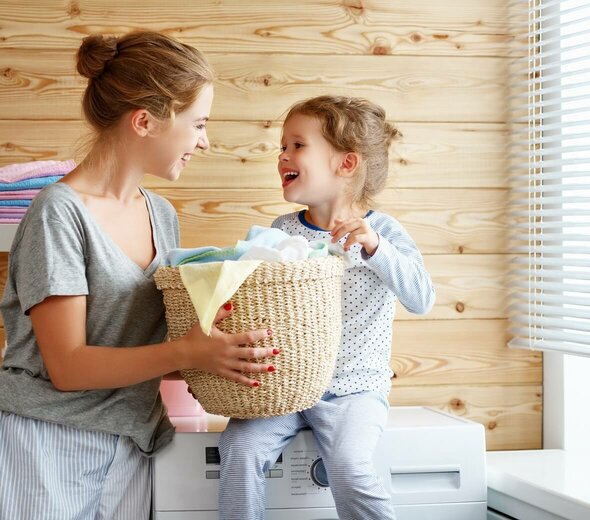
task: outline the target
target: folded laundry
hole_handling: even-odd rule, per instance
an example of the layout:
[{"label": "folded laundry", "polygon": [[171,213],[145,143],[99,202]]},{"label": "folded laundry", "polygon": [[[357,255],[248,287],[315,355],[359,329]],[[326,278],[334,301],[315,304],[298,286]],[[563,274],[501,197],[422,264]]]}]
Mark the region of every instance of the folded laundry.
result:
[{"label": "folded laundry", "polygon": [[46,186],[61,179],[64,175],[53,175],[53,176],[29,178],[21,180],[15,182],[5,183],[0,183],[0,192],[4,191],[21,190],[26,190],[45,187]]},{"label": "folded laundry", "polygon": [[44,161],[33,161],[22,163],[11,164],[0,168],[0,183],[15,183],[15,182],[36,177],[44,177],[60,175],[64,175],[74,169],[76,165],[75,160],[67,160],[63,161],[53,160],[48,160]]},{"label": "folded laundry", "polygon": [[0,206],[0,215],[2,215],[7,213],[11,213],[23,215],[27,211],[28,207],[6,206]]},{"label": "folded laundry", "polygon": [[0,199],[32,199],[42,190],[38,189],[31,189],[29,190],[16,190],[4,191],[0,192]]},{"label": "folded laundry", "polygon": [[0,197],[0,206],[9,207],[27,207],[31,204],[31,200],[27,199],[19,199],[3,200],[2,201]]}]

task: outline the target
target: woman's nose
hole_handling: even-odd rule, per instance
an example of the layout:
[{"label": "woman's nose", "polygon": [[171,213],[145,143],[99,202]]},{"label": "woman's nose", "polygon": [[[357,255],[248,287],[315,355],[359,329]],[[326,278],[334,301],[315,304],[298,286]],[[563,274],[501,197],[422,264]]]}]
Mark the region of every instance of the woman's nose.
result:
[{"label": "woman's nose", "polygon": [[209,141],[206,132],[204,132],[199,138],[196,148],[203,150],[205,150],[209,148]]}]

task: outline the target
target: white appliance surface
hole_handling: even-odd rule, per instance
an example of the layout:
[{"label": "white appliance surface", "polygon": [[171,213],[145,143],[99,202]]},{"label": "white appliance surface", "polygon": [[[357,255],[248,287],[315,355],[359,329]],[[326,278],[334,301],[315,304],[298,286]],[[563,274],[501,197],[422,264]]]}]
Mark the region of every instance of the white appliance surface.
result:
[{"label": "white appliance surface", "polygon": [[[482,425],[426,407],[391,407],[387,426],[375,454],[375,463],[386,487],[392,495],[398,520],[485,520],[487,515],[485,452],[485,437]],[[217,449],[219,434],[228,419],[209,416],[201,418],[171,418],[178,429],[173,442],[154,458],[153,500],[155,520],[217,520],[219,457]],[[266,480],[267,502],[266,520],[338,520],[321,459],[311,430],[304,430],[295,437],[269,471]]]},{"label": "white appliance surface", "polygon": [[525,520],[529,519],[540,520],[587,520],[590,516],[590,489],[587,476],[590,453],[579,453],[556,449],[550,450],[541,450],[497,451],[487,453],[487,466],[490,507],[511,517]]}]

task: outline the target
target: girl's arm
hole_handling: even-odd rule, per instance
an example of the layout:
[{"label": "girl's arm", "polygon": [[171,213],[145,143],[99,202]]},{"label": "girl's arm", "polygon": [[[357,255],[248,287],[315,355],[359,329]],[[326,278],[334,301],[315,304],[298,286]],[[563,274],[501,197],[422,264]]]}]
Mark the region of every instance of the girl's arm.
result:
[{"label": "girl's arm", "polygon": [[[177,340],[151,345],[132,347],[91,346],[86,344],[86,296],[52,296],[31,308],[30,315],[37,342],[50,378],[56,388],[63,391],[114,388],[128,386],[152,379],[183,369],[196,368],[203,371],[213,373],[250,386],[255,382],[245,376],[241,372],[257,373],[267,371],[270,365],[254,363],[246,360],[273,357],[273,348],[246,348],[237,346],[252,343],[267,338],[269,334],[266,329],[236,334],[226,334],[214,327],[210,336],[206,336],[197,324],[183,337]],[[228,315],[229,311],[219,310],[217,321]]]},{"label": "girl's arm", "polygon": [[347,220],[337,220],[335,228],[331,232],[334,243],[348,234],[344,246],[344,250],[349,250],[352,245],[356,243],[362,245],[361,255],[366,264],[373,270],[384,284],[395,294],[402,305],[410,312],[418,314],[426,314],[432,307],[435,300],[435,291],[430,276],[424,266],[422,257],[416,245],[404,228],[396,221],[390,217],[383,217],[376,229],[373,229],[366,218],[355,218]]}]

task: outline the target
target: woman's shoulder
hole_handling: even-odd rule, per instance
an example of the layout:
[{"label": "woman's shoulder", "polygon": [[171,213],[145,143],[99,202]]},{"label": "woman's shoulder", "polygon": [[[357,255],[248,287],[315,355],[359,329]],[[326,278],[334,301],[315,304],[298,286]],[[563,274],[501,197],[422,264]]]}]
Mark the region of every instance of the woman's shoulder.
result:
[{"label": "woman's shoulder", "polygon": [[26,213],[26,218],[31,219],[51,219],[60,220],[67,219],[69,214],[74,214],[79,215],[81,210],[80,206],[80,202],[72,189],[65,183],[57,182],[47,186],[40,191],[32,201]]}]

